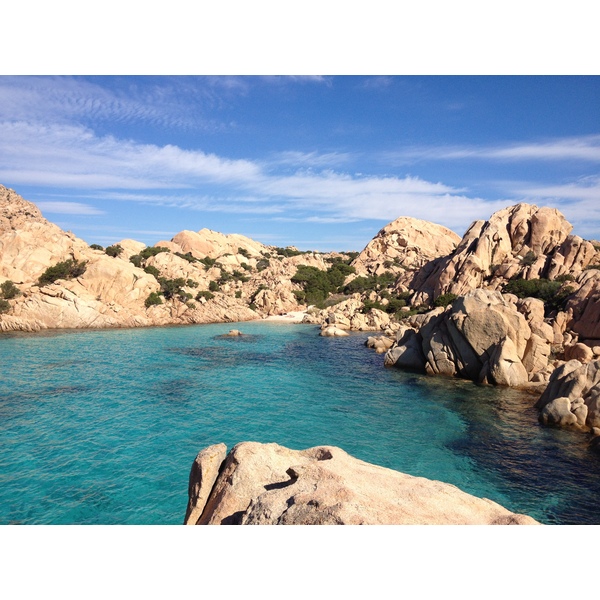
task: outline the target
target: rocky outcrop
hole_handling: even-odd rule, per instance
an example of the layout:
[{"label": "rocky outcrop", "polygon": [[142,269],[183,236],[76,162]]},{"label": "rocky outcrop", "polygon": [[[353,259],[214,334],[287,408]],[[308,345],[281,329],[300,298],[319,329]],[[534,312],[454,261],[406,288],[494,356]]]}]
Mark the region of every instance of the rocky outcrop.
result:
[{"label": "rocky outcrop", "polygon": [[495,291],[478,289],[456,299],[453,304],[445,309],[441,307],[425,314],[409,318],[404,326],[398,331],[396,344],[387,353],[385,359],[386,365],[415,369],[429,373],[460,377],[476,381],[516,387],[528,387],[530,383],[547,378],[548,358],[550,354],[553,331],[543,320],[543,305],[540,300],[530,299],[519,302],[515,297],[505,296]]},{"label": "rocky outcrop", "polygon": [[[126,238],[117,244],[123,249],[118,256],[109,256],[103,250],[91,248],[87,243],[44,219],[37,207],[7,188],[0,186],[0,284],[8,279],[16,284],[21,294],[9,300],[10,310],[0,315],[0,331],[35,331],[46,328],[119,327],[245,321],[286,313],[300,308],[294,292],[301,288],[290,280],[301,263],[324,270],[329,266],[327,258],[343,256],[338,253],[325,254],[307,253],[284,257],[277,250],[240,235],[226,235],[206,229],[197,232],[185,231],[157,245],[169,250],[137,260],[135,265],[129,260],[147,248],[144,244]],[[67,260],[85,263],[84,272],[71,279],[59,279],[50,284],[39,285],[38,279],[47,269]],[[161,293],[160,279],[183,282],[170,296],[146,305],[149,295]]]},{"label": "rocky outcrop", "polygon": [[586,340],[592,345],[600,345],[600,270],[595,269],[584,272],[576,282],[579,287],[575,293],[569,300],[566,307],[570,317],[568,321],[568,326],[574,333],[578,334],[580,340]]},{"label": "rocky outcrop", "polygon": [[408,475],[356,459],[337,447],[323,446],[297,451],[274,444],[247,442],[235,445],[219,468],[216,463],[223,455],[223,445],[210,446],[198,455],[190,473],[189,501],[185,524],[280,524],[284,525],[337,524],[537,524],[531,517],[511,512],[494,502],[474,497],[449,484]]},{"label": "rocky outcrop", "polygon": [[526,279],[549,278],[553,279],[561,275],[578,276],[597,254],[593,244],[569,234],[573,227],[558,210],[521,203],[494,213],[488,221],[477,221],[472,224],[452,254],[426,265],[411,282],[410,287],[415,293],[413,304],[431,301],[443,294],[449,293],[462,295],[473,289],[484,288],[498,289],[509,279],[516,277]]},{"label": "rocky outcrop", "polygon": [[359,275],[379,275],[387,271],[400,274],[405,271],[414,272],[427,263],[437,258],[445,256],[453,252],[461,239],[457,234],[445,227],[426,221],[409,217],[400,217],[380,230],[351,264]]},{"label": "rocky outcrop", "polygon": [[549,384],[536,404],[536,408],[540,409],[540,419],[542,423],[568,427],[573,427],[586,430],[596,427],[600,427],[600,359],[584,364],[577,360],[571,360],[555,370],[550,378]]},{"label": "rocky outcrop", "polygon": [[368,331],[385,332],[391,335],[398,329],[399,325],[390,314],[375,308],[365,312],[362,295],[357,293],[330,307],[321,310],[311,309],[302,322],[312,324],[320,324],[323,330],[333,325],[338,329],[358,331]]}]

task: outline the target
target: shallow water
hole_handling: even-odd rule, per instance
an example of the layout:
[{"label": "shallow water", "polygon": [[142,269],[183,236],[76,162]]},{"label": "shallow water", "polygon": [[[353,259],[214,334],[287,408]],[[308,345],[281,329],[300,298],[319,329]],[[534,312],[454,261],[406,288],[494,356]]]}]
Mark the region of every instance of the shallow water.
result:
[{"label": "shallow water", "polygon": [[222,441],[230,447],[241,441],[275,442],[296,449],[325,444],[339,446],[358,458],[415,475],[441,480],[547,523],[600,524],[600,458],[588,451],[586,435],[540,427],[531,397],[516,391],[477,386],[468,382],[426,377],[383,367],[383,357],[364,347],[365,333],[342,338],[321,338],[314,326],[256,322],[235,325],[247,335],[235,338],[220,337],[234,325],[224,324],[181,327],[5,335],[0,338],[0,523],[89,524],[181,524],[186,509],[188,471],[199,449]]}]

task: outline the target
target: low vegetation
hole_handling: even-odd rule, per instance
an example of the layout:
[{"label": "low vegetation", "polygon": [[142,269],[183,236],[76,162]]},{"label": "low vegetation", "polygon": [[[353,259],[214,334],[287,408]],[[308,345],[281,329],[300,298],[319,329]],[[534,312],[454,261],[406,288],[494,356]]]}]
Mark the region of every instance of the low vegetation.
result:
[{"label": "low vegetation", "polygon": [[22,294],[17,286],[10,280],[7,280],[0,285],[0,314],[6,313],[12,308],[8,300],[13,299]]},{"label": "low vegetation", "polygon": [[563,283],[557,280],[553,281],[546,279],[533,279],[529,280],[519,279],[513,279],[503,286],[502,292],[513,294],[520,298],[525,298],[530,297],[542,300],[544,303],[546,313],[556,310],[564,310],[569,294],[570,296],[575,290],[570,286],[563,287]]},{"label": "low vegetation", "polygon": [[354,268],[342,262],[336,262],[325,271],[319,269],[315,267],[303,265],[299,265],[296,272],[291,281],[302,285],[304,294],[300,293],[295,293],[298,300],[310,304],[314,304],[318,306],[324,302],[330,294],[343,292],[344,281],[348,275],[355,273]]},{"label": "low vegetation", "polygon": [[452,293],[447,293],[439,296],[434,302],[434,307],[445,307],[453,303],[458,296]]},{"label": "low vegetation", "polygon": [[169,249],[164,247],[158,246],[154,246],[145,248],[139,253],[130,257],[129,261],[139,268],[143,268],[147,259],[160,253],[165,252],[169,252]]},{"label": "low vegetation", "polygon": [[123,252],[123,248],[118,244],[109,246],[105,249],[105,253],[110,256],[113,257],[117,257]]},{"label": "low vegetation", "polygon": [[0,297],[6,300],[12,299],[17,297],[17,296],[21,295],[21,292],[17,286],[10,280],[7,280],[0,285]]},{"label": "low vegetation", "polygon": [[53,283],[58,280],[61,279],[69,280],[80,276],[86,271],[87,261],[77,261],[73,259],[69,259],[48,268],[38,279],[38,286],[44,286]]}]

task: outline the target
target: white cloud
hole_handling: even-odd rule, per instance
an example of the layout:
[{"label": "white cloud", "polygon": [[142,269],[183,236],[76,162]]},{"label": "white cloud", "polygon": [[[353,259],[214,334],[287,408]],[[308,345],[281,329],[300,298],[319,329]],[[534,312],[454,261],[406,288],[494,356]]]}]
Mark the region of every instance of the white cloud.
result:
[{"label": "white cloud", "polygon": [[105,212],[87,204],[75,202],[51,201],[43,201],[35,203],[43,213],[58,214],[83,215],[100,215],[105,214]]},{"label": "white cloud", "polygon": [[410,147],[391,152],[385,152],[380,155],[385,163],[402,163],[427,160],[453,160],[472,159],[508,161],[558,161],[573,160],[591,162],[600,162],[600,135],[563,138],[541,142],[508,144],[500,146],[466,146]]},{"label": "white cloud", "polygon": [[[598,181],[593,179],[559,186],[522,186],[514,191],[518,198],[489,201],[468,195],[465,190],[415,177],[378,176],[344,173],[332,169],[318,170],[318,166],[347,159],[343,153],[303,153],[291,151],[283,154],[286,172],[278,171],[276,162],[259,163],[251,160],[231,159],[195,150],[185,150],[173,145],[159,146],[97,135],[90,129],[80,126],[20,122],[0,122],[0,182],[77,189],[80,200],[82,190],[97,191],[96,198],[143,202],[192,210],[250,215],[276,216],[316,223],[341,223],[369,219],[390,221],[402,216],[411,216],[443,224],[461,234],[473,220],[488,218],[494,211],[524,199],[552,203],[560,210],[565,201],[598,203]],[[46,205],[66,210],[70,207],[55,203]],[[592,148],[592,138],[587,138],[587,146]],[[573,142],[562,146],[577,147]]]}]

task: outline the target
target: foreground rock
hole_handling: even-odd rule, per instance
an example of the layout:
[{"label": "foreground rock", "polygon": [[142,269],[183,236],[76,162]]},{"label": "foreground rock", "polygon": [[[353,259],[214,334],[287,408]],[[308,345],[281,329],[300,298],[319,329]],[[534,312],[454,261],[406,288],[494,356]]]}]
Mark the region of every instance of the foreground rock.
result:
[{"label": "foreground rock", "polygon": [[189,501],[185,523],[192,524],[434,524],[538,524],[533,518],[511,512],[489,500],[474,497],[449,484],[408,475],[358,460],[337,447],[323,446],[297,451],[274,444],[247,442],[235,445],[221,465],[216,465],[224,455],[224,444],[218,444],[200,452],[190,472]]}]

